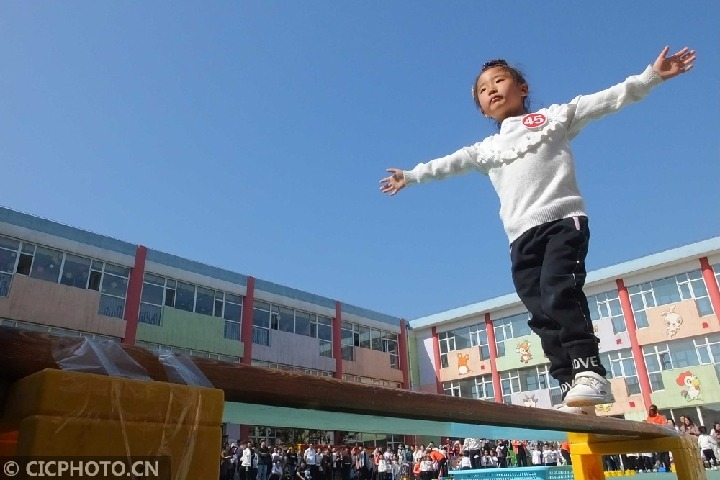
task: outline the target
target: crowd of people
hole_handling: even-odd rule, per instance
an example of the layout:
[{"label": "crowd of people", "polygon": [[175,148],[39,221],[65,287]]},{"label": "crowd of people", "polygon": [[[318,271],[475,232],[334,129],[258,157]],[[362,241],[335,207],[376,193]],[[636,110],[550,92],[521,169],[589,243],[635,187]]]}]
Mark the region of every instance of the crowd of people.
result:
[{"label": "crowd of people", "polygon": [[395,451],[391,447],[379,448],[368,448],[360,444],[353,446],[317,446],[312,443],[297,451],[294,447],[267,446],[265,442],[255,445],[250,441],[244,441],[239,444],[229,443],[223,445],[220,456],[221,465],[220,480],[429,480],[447,477],[455,470],[467,469],[539,465],[553,466],[566,464],[570,459],[567,442],[560,445],[553,443],[466,438],[463,442],[447,440],[444,445],[400,445]]},{"label": "crowd of people", "polygon": [[[227,443],[222,447],[220,458],[221,463],[220,480],[433,480],[450,476],[454,471],[471,469],[571,465],[570,444],[539,441],[469,438],[452,440],[448,438],[442,445],[401,445],[396,449],[367,447],[361,444],[353,446],[327,446],[308,444],[297,450],[293,447],[269,446],[264,441],[257,445],[245,440],[239,444]],[[656,405],[651,405],[646,422],[664,426],[697,437],[698,451],[707,468],[720,468],[718,444],[720,440],[720,422],[715,422],[710,432],[705,426],[696,426],[689,416],[680,416],[678,424],[658,413]],[[606,470],[669,471],[673,462],[671,452],[643,452],[603,457]]]}]

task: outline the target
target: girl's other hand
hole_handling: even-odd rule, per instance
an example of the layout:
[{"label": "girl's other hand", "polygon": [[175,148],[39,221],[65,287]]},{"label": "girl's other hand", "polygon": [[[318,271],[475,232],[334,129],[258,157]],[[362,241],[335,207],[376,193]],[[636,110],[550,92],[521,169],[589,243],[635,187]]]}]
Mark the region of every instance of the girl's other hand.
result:
[{"label": "girl's other hand", "polygon": [[691,50],[686,47],[669,57],[667,55],[670,47],[666,46],[655,61],[653,65],[653,70],[665,80],[669,79],[687,72],[691,69],[696,58],[695,51]]},{"label": "girl's other hand", "polygon": [[380,190],[384,193],[389,193],[392,197],[396,194],[406,186],[406,183],[403,171],[399,169],[391,168],[386,171],[393,174],[380,180],[381,185]]}]

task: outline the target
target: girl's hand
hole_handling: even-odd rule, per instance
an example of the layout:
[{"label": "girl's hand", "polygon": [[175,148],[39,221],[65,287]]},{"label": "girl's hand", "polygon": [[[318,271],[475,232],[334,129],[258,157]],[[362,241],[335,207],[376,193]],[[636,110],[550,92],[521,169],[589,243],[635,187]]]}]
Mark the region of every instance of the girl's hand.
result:
[{"label": "girl's hand", "polygon": [[687,72],[692,69],[696,56],[694,50],[690,50],[686,47],[669,57],[666,56],[670,48],[666,46],[655,61],[653,65],[654,71],[664,80],[666,80]]},{"label": "girl's hand", "polygon": [[392,174],[392,175],[384,178],[379,182],[383,184],[379,189],[384,193],[389,193],[392,197],[396,194],[406,186],[406,183],[403,171],[399,169],[391,168],[386,170]]}]

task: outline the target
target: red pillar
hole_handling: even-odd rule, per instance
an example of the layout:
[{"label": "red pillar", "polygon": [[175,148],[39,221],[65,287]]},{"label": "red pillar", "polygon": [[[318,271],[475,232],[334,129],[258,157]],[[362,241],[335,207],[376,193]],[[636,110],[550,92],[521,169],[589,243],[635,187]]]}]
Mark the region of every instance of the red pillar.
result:
[{"label": "red pillar", "polygon": [[342,322],[342,303],[336,300],[335,317],[333,320],[332,337],[332,348],[335,359],[335,367],[334,378],[342,379],[344,371],[343,369],[342,352],[342,338],[341,334]]},{"label": "red pillar", "polygon": [[431,331],[432,335],[433,353],[434,362],[435,366],[435,370],[436,390],[438,394],[444,394],[444,389],[440,380],[440,372],[441,364],[439,342],[438,337],[437,330],[435,326],[433,326]]},{"label": "red pillar", "polygon": [[241,361],[242,364],[251,365],[252,359],[252,338],[253,316],[254,294],[254,277],[249,276],[247,280],[246,294],[243,300],[241,332],[241,340],[243,343],[243,355]]},{"label": "red pillar", "polygon": [[408,346],[407,339],[407,323],[405,319],[401,319],[400,324],[400,330],[398,346],[399,364],[400,369],[402,372],[402,389],[410,389],[409,378]]},{"label": "red pillar", "polygon": [[651,388],[648,373],[641,346],[639,344],[637,338],[637,328],[628,291],[622,279],[616,279],[619,297],[629,336],[637,373],[640,384],[642,396],[646,409],[652,404],[651,397]]},{"label": "red pillar", "polygon": [[125,304],[124,319],[126,323],[125,335],[121,343],[128,344],[135,344],[138,325],[142,288],[143,284],[147,251],[146,247],[140,245],[136,247],[135,261],[134,266],[130,273]]},{"label": "red pillar", "polygon": [[497,354],[496,341],[494,331],[494,326],[490,316],[490,312],[486,313],[484,318],[488,343],[488,349],[490,353],[490,360],[492,380],[495,400],[496,403],[501,403],[503,402],[500,378],[496,363],[497,361]]},{"label": "red pillar", "polygon": [[713,309],[718,320],[720,320],[720,290],[716,281],[715,274],[709,262],[707,257],[701,257],[700,260],[701,269],[702,273]]},{"label": "red pillar", "polygon": [[[254,294],[255,281],[253,277],[249,276],[247,280],[246,293],[243,301],[241,331],[241,335],[240,340],[243,344],[243,355],[241,361],[242,364],[251,365],[252,361],[252,338],[253,316]],[[247,440],[250,433],[250,426],[241,423],[240,428],[240,440]]]}]

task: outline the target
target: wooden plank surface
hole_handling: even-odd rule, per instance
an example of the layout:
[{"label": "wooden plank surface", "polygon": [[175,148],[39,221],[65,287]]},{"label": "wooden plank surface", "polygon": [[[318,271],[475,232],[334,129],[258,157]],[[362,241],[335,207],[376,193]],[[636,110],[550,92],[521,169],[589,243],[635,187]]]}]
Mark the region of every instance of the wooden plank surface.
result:
[{"label": "wooden plank surface", "polygon": [[[679,435],[672,430],[651,424],[626,420],[559,413],[551,410],[527,407],[368,385],[331,378],[223,362],[193,357],[194,362],[215,387],[224,390],[226,401],[282,407],[442,422],[548,431],[594,433],[599,441],[605,437],[656,438]],[[53,353],[57,348],[79,346],[82,339],[56,336],[0,326],[0,376],[12,381],[46,368],[58,368]],[[122,345],[123,350],[146,370],[153,380],[168,381],[163,366],[153,353],[141,347]]]}]

